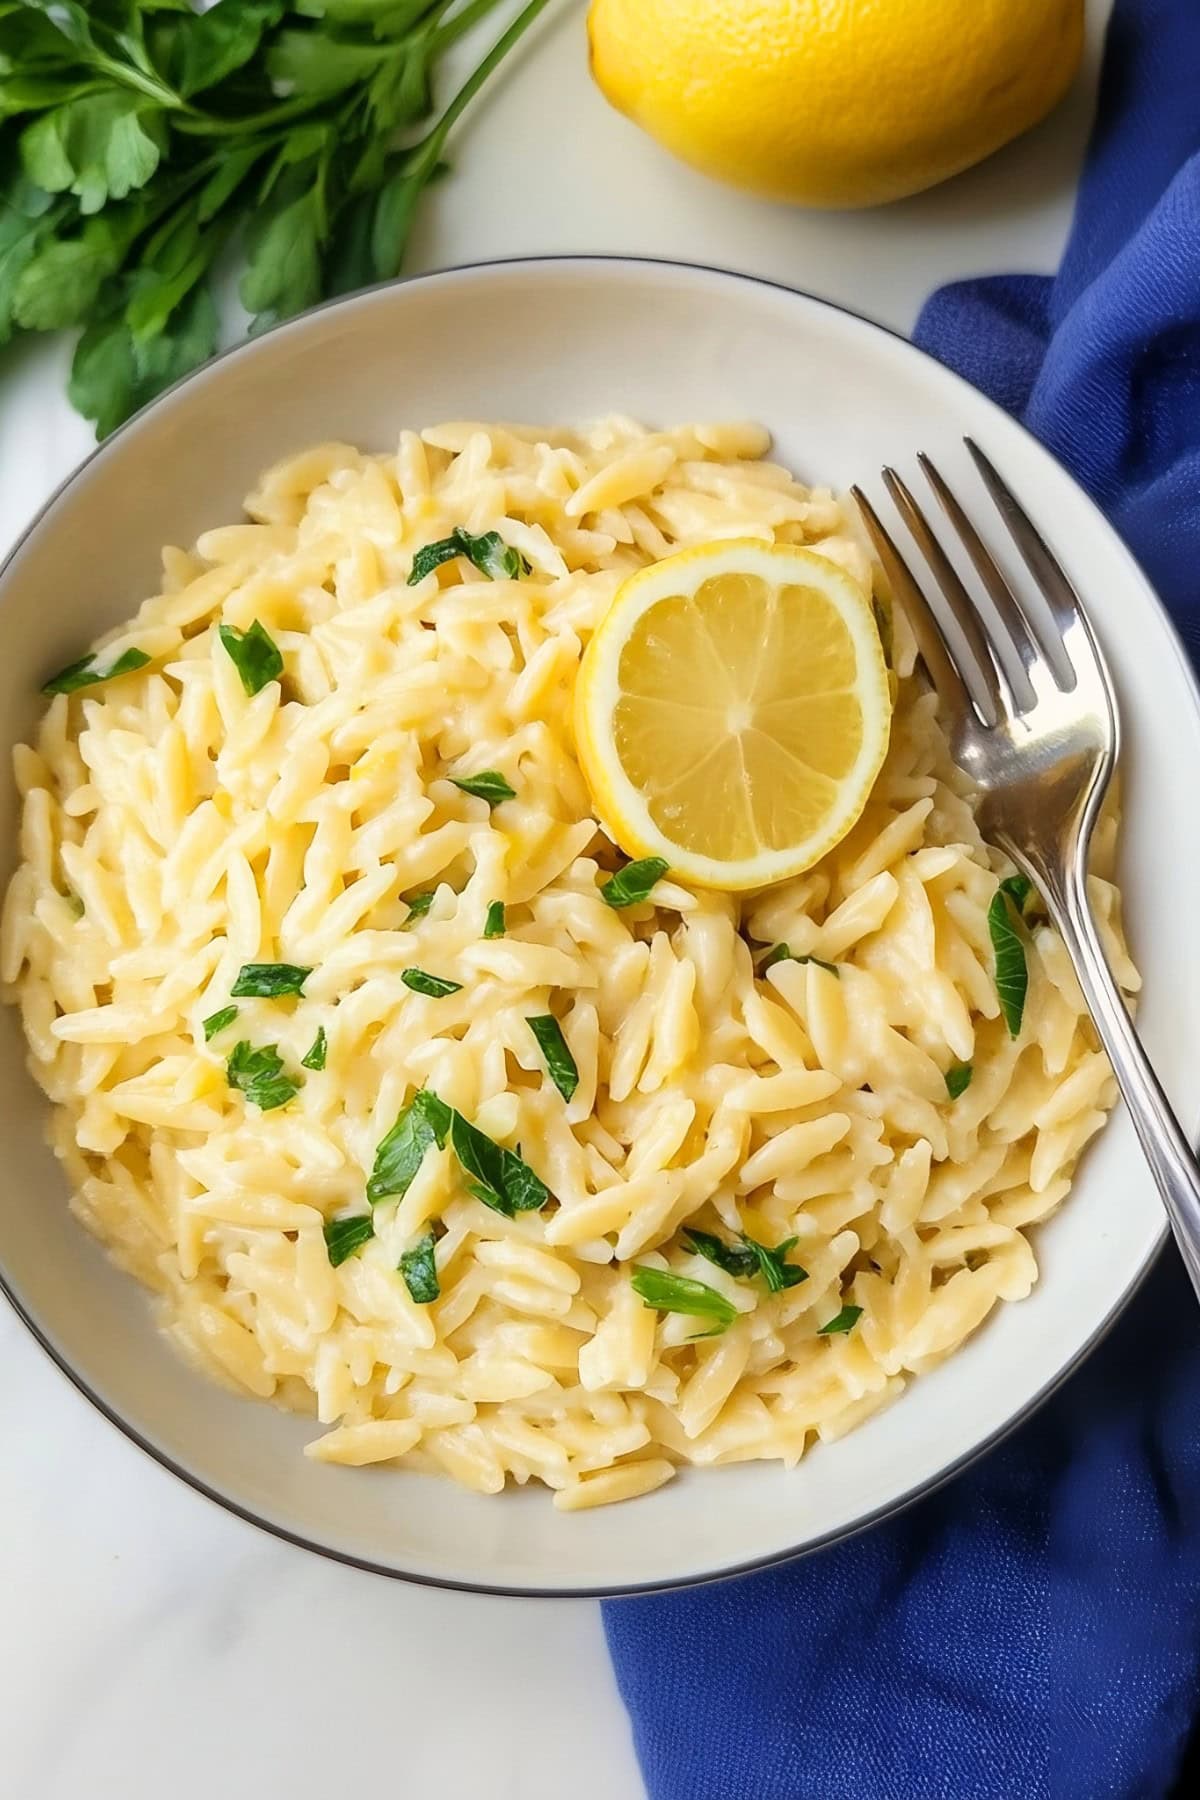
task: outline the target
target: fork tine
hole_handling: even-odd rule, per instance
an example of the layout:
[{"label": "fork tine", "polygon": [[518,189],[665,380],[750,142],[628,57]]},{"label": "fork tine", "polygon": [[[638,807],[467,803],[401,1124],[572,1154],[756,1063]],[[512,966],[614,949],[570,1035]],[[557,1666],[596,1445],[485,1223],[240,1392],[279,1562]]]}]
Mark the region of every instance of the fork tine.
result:
[{"label": "fork tine", "polygon": [[990,725],[1015,712],[1007,679],[991,650],[973,603],[957,572],[908,488],[895,469],[886,466],[881,474],[891,497],[930,567],[948,608],[966,643],[973,667],[962,671],[966,684],[974,692],[977,685],[982,687],[987,706],[977,699],[977,705]]},{"label": "fork tine", "polygon": [[1056,676],[1059,672],[1050,650],[1040,642],[1033,622],[1027,618],[1005,577],[952,491],[930,458],[922,451],[916,459],[984,584],[1016,652],[1016,658],[1005,670],[1020,710],[1029,710],[1037,701],[1030,676],[1040,659],[1048,660]]},{"label": "fork tine", "polygon": [[850,491],[882,563],[896,597],[902,601],[924,662],[937,692],[948,704],[962,714],[976,709],[937,618],[901,553],[864,492],[855,485]]},{"label": "fork tine", "polygon": [[[1096,646],[1089,622],[1072,583],[1036,526],[982,449],[969,435],[964,442],[1002,518],[1049,608],[1062,640],[1077,625],[1082,624],[1089,643]],[[1075,685],[1075,673],[1066,645],[1062,642],[1057,659],[1069,681],[1069,688]]]}]

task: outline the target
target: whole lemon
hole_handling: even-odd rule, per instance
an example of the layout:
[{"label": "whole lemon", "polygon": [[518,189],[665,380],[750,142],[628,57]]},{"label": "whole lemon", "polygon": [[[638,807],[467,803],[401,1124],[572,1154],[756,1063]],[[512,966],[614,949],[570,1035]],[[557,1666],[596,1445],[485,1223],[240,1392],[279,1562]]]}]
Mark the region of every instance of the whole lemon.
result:
[{"label": "whole lemon", "polygon": [[589,31],[593,74],[609,101],[681,158],[713,176],[765,196],[819,207],[856,207],[893,200],[931,186],[981,160],[1043,118],[1064,95],[1082,54],[1085,0],[590,0]]}]

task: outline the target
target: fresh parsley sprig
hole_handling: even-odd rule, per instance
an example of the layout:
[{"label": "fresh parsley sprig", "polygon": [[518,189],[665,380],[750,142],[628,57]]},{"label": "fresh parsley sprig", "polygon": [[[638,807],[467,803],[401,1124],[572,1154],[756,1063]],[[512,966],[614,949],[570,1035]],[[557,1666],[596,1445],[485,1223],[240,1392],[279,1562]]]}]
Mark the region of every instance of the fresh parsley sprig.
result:
[{"label": "fresh parsley sprig", "polygon": [[[326,298],[397,275],[421,194],[442,171],[448,135],[482,86],[549,1],[528,0],[439,115],[434,117],[434,80],[451,45],[501,0],[220,0],[204,13],[176,0],[8,0],[0,14],[0,345],[15,333],[81,328],[69,385],[71,400],[104,437],[142,405],[213,353],[219,337],[211,271],[228,246],[235,246],[243,264],[240,294],[256,331]],[[423,137],[403,141],[430,119]]]}]

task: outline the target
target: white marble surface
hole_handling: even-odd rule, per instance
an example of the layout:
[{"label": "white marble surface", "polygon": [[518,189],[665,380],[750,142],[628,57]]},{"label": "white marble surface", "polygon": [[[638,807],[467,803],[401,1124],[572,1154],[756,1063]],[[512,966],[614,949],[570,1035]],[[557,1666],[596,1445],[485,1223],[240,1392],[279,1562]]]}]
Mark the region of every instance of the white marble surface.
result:
[{"label": "white marble surface", "polygon": [[[69,1387],[0,1302],[0,1791],[16,1800],[209,1800],[319,1800],[365,1788],[450,1797],[485,1791],[496,1800],[616,1800],[642,1791],[594,1604],[506,1601],[416,1589],[342,1568],[262,1535],[193,1494],[129,1445]],[[437,190],[414,243],[413,269],[529,252],[632,251],[739,267],[816,291],[907,330],[924,296],[944,279],[987,270],[1052,268],[1062,246],[1090,110],[1096,56],[1107,0],[1092,0],[1089,75],[1053,121],[985,166],[932,194],[877,214],[800,215],[725,192],[673,164],[605,106],[587,79],[581,7],[563,0],[474,115],[455,155],[461,172]],[[87,449],[90,435],[62,398],[69,347],[59,342],[0,351],[0,552]]]}]

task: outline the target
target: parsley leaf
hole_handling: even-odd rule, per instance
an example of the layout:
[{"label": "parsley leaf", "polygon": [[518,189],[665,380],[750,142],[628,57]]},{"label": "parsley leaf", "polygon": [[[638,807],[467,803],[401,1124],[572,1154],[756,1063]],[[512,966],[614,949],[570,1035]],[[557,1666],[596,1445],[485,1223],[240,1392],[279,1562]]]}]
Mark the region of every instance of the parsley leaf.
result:
[{"label": "parsley leaf", "polygon": [[247,963],[241,967],[230,991],[233,998],[259,997],[274,998],[303,994],[305,981],[312,972],[312,968],[283,963]]},{"label": "parsley leaf", "polygon": [[260,622],[255,620],[245,632],[236,627],[222,623],[219,627],[220,638],[237,670],[246,694],[252,697],[271,681],[280,678],[284,669],[284,661],[279,649]]},{"label": "parsley leaf", "polygon": [[1017,1037],[1021,1030],[1028,985],[1028,970],[1024,945],[1014,925],[1010,911],[1011,899],[1005,891],[998,890],[992,900],[988,913],[988,926],[995,957],[995,981],[1002,1012],[1012,1037]]},{"label": "parsley leaf", "polygon": [[158,334],[146,341],[136,339],[122,309],[137,279],[136,274],[122,280],[113,291],[115,298],[110,305],[101,294],[101,307],[83,333],[74,354],[67,393],[75,409],[95,422],[98,439],[106,437],[135,411],[215,352],[220,324],[213,298],[206,286],[197,286]]},{"label": "parsley leaf", "polygon": [[850,1331],[861,1316],[863,1308],[853,1305],[844,1305],[834,1317],[819,1329],[818,1335],[830,1335],[846,1333]]},{"label": "parsley leaf", "polygon": [[506,932],[506,911],[504,902],[497,900],[489,903],[483,933],[483,939],[493,939],[505,936]]},{"label": "parsley leaf", "polygon": [[799,1240],[795,1237],[786,1239],[773,1249],[742,1233],[742,1241],[752,1254],[769,1292],[779,1292],[799,1284],[808,1278],[807,1271],[798,1264],[788,1263],[785,1259],[787,1254]]},{"label": "parsley leaf", "polygon": [[323,1233],[330,1263],[335,1268],[359,1251],[374,1235],[373,1219],[369,1213],[344,1217],[326,1221],[323,1228]]},{"label": "parsley leaf", "polygon": [[490,579],[517,579],[532,572],[532,566],[522,553],[504,543],[496,531],[474,536],[461,527],[456,527],[449,537],[420,548],[415,554],[407,585],[415,586],[442,564],[461,556],[465,558]]},{"label": "parsley leaf", "polygon": [[433,1230],[429,1229],[401,1256],[399,1269],[414,1303],[427,1305],[436,1300],[441,1292],[435,1257],[436,1242]]},{"label": "parsley leaf", "polygon": [[945,1073],[944,1079],[948,1095],[953,1100],[958,1098],[970,1085],[973,1075],[973,1068],[971,1064],[957,1064],[951,1066]]},{"label": "parsley leaf", "polygon": [[519,1155],[497,1144],[456,1111],[451,1114],[450,1143],[465,1175],[467,1191],[493,1209],[509,1217],[526,1210],[540,1210],[550,1198],[550,1191]]},{"label": "parsley leaf", "polygon": [[44,684],[41,691],[45,695],[71,694],[81,689],[114,679],[142,668],[151,661],[150,656],[139,649],[131,648],[125,651],[106,669],[97,668],[95,654],[90,654],[61,670]]},{"label": "parsley leaf", "polygon": [[668,871],[669,865],[660,857],[650,857],[631,862],[603,883],[599,890],[602,898],[611,908],[620,909],[646,901],[652,890]]},{"label": "parsley leaf", "polygon": [[751,1250],[740,1245],[729,1245],[714,1234],[688,1227],[682,1233],[686,1247],[736,1278],[752,1277],[757,1269],[757,1259]]},{"label": "parsley leaf", "polygon": [[499,771],[487,770],[473,776],[450,778],[454,785],[468,794],[485,800],[491,808],[515,797],[515,790]]},{"label": "parsley leaf", "polygon": [[544,1056],[548,1073],[565,1101],[570,1102],[578,1086],[579,1076],[577,1065],[567,1045],[559,1022],[551,1015],[540,1015],[526,1018],[527,1023]]},{"label": "parsley leaf", "polygon": [[718,1335],[737,1319],[739,1310],[721,1293],[701,1282],[647,1265],[635,1265],[631,1277],[632,1287],[646,1305],[657,1310],[684,1314],[713,1321],[713,1331],[700,1335]]},{"label": "parsley leaf", "polygon": [[301,1060],[302,1067],[314,1071],[322,1071],[326,1068],[327,1048],[327,1037],[324,1027],[320,1026],[310,1049]]},{"label": "parsley leaf", "polygon": [[1013,901],[1019,913],[1023,912],[1027,901],[1033,891],[1032,884],[1026,876],[1019,873],[1001,880],[1000,891],[1008,895]]},{"label": "parsley leaf", "polygon": [[203,1020],[202,1025],[205,1041],[209,1042],[215,1035],[227,1027],[237,1016],[239,1008],[231,1005],[223,1008]]},{"label": "parsley leaf", "polygon": [[687,1228],[683,1232],[685,1245],[736,1278],[748,1278],[760,1273],[770,1292],[780,1292],[807,1279],[807,1272],[800,1265],[787,1263],[785,1257],[798,1240],[794,1237],[785,1240],[773,1249],[762,1244],[745,1233],[740,1233],[740,1245],[728,1245],[714,1234]]},{"label": "parsley leaf", "polygon": [[463,984],[427,973],[418,968],[412,967],[401,972],[401,980],[410,990],[429,997],[445,997],[461,990]]},{"label": "parsley leaf", "polygon": [[22,165],[28,178],[50,194],[69,192],[77,197],[81,216],[99,213],[109,200],[119,200],[146,184],[156,171],[167,137],[160,113],[139,93],[114,87],[106,91],[85,93],[46,111],[25,127],[18,141]]},{"label": "parsley leaf", "polygon": [[409,909],[405,922],[407,924],[424,917],[428,914],[436,896],[435,889],[414,894],[409,901]]},{"label": "parsley leaf", "polygon": [[451,1110],[431,1090],[421,1089],[401,1111],[394,1125],[377,1146],[372,1173],[367,1186],[367,1198],[373,1205],[393,1196],[402,1197],[417,1174],[427,1150],[434,1145],[444,1148],[451,1124]]},{"label": "parsley leaf", "polygon": [[767,970],[779,962],[789,960],[801,964],[811,963],[834,976],[840,979],[840,969],[834,964],[809,953],[794,954],[785,944],[780,943],[773,946],[761,963],[759,972],[764,975]]},{"label": "parsley leaf", "polygon": [[247,1101],[266,1112],[287,1104],[299,1090],[300,1082],[286,1073],[276,1045],[255,1048],[248,1040],[242,1040],[235,1047],[227,1062],[227,1079],[230,1086],[243,1093]]}]

